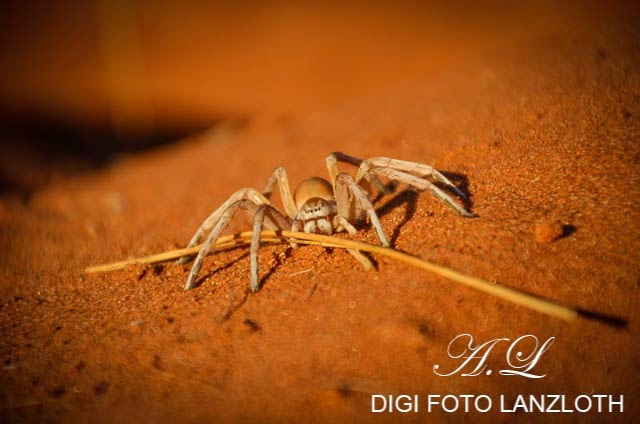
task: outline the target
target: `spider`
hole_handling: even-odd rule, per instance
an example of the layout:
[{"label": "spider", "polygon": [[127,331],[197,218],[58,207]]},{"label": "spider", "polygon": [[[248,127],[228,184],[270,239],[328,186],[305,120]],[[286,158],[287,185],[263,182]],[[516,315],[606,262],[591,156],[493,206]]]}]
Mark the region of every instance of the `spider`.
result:
[{"label": "spider", "polygon": [[[357,231],[352,223],[360,223],[369,220],[381,245],[390,246],[371,201],[362,185],[362,180],[377,186],[384,192],[385,188],[378,177],[384,177],[392,182],[400,182],[422,190],[429,189],[433,195],[464,217],[475,217],[450,196],[424,177],[429,177],[445,186],[464,200],[468,197],[441,173],[429,165],[384,157],[361,159],[339,152],[333,152],[325,159],[331,182],[319,177],[313,177],[303,180],[292,195],[286,169],[279,165],[272,172],[262,193],[250,187],[242,189],[233,194],[203,222],[189,243],[188,248],[197,245],[205,233],[209,233],[196,258],[187,279],[185,290],[193,289],[204,258],[209,252],[212,244],[226,227],[240,208],[253,215],[253,236],[250,247],[251,275],[251,287],[253,292],[259,291],[258,268],[259,233],[263,229],[301,231],[312,233],[331,234],[344,231],[354,235]],[[285,213],[281,212],[271,204],[270,200],[275,184],[278,185]],[[359,167],[355,177],[347,173],[339,172],[339,161]],[[372,266],[370,260],[358,250],[348,250],[367,269]],[[180,263],[186,263],[190,258],[186,256],[180,259]]]}]

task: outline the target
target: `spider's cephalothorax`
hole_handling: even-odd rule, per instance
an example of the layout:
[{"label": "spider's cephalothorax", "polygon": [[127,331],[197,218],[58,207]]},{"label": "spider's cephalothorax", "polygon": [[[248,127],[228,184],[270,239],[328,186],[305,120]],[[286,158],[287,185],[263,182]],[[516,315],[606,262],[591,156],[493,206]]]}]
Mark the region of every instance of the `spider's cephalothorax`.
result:
[{"label": "spider's cephalothorax", "polygon": [[[260,245],[259,233],[264,228],[271,230],[290,229],[294,231],[328,234],[344,231],[354,234],[356,230],[352,223],[359,223],[368,218],[382,246],[389,246],[388,242],[372,203],[360,183],[364,180],[382,187],[380,177],[403,183],[422,190],[429,189],[433,195],[464,217],[475,216],[460,205],[448,194],[426,178],[430,177],[464,199],[466,195],[436,169],[428,165],[383,157],[377,157],[363,160],[336,151],[326,158],[330,181],[317,177],[308,178],[301,183],[292,196],[286,169],[280,166],[273,171],[262,193],[249,187],[236,192],[204,221],[187,246],[192,247],[199,243],[205,232],[209,233],[195,260],[188,277],[185,289],[193,288],[204,258],[217,238],[226,227],[239,207],[254,215],[253,236],[250,249],[252,291],[258,291],[258,252]],[[270,198],[277,183],[284,207],[285,215],[271,204]],[[339,173],[338,162],[343,162],[359,167],[355,177],[347,173]],[[370,260],[359,251],[347,250],[367,268],[372,266]],[[190,257],[183,257],[180,262],[186,262]]]}]

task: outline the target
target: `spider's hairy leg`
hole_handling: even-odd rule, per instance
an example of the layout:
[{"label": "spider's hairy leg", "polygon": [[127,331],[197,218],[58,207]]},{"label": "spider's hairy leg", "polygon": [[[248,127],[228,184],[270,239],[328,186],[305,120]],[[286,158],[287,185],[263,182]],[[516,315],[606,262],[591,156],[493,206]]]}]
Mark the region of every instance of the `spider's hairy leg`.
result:
[{"label": "spider's hairy leg", "polygon": [[265,218],[264,212],[262,215],[262,219],[260,227],[263,225],[270,230],[282,229],[288,225],[288,221],[271,206],[263,203],[257,204],[252,200],[246,199],[240,199],[229,205],[221,213],[219,219],[211,231],[200,249],[191,269],[185,286],[185,290],[191,290],[195,285],[197,276],[201,268],[204,258],[209,252],[212,245],[221,233],[227,226],[239,208],[246,210],[255,216],[259,208],[267,207],[276,212],[271,214]]},{"label": "spider's hairy leg", "polygon": [[282,166],[279,166],[274,169],[267,182],[263,191],[263,195],[268,199],[270,199],[273,192],[273,186],[277,183],[279,188],[282,201],[286,213],[290,220],[296,219],[295,218],[297,211],[293,197],[286,169]]},{"label": "spider's hairy leg", "polygon": [[380,223],[379,219],[371,202],[362,189],[355,181],[352,176],[346,173],[339,173],[336,177],[335,186],[335,190],[337,209],[337,214],[348,219],[362,219],[365,213],[369,218],[370,222],[382,246],[388,247],[389,243]]},{"label": "spider's hairy leg", "polygon": [[364,160],[355,178],[357,183],[362,178],[368,178],[367,175],[374,174],[373,168],[389,168],[400,171],[417,174],[422,177],[429,176],[444,184],[462,198],[467,199],[467,195],[435,168],[429,165],[421,163],[383,157],[375,157]]},{"label": "spider's hairy leg", "polygon": [[253,292],[257,292],[259,290],[258,267],[258,253],[260,246],[260,234],[263,227],[270,229],[276,229],[281,230],[289,227],[289,221],[276,209],[269,205],[258,206],[254,216],[253,231],[250,249],[250,254],[251,268],[250,272],[251,278],[251,287]]},{"label": "spider's hairy leg", "polygon": [[326,163],[329,173],[331,182],[335,181],[336,178],[339,172],[338,162],[342,162],[350,164],[355,166],[359,166],[363,161],[362,159],[339,152],[331,152],[326,158]]},{"label": "spider's hairy leg", "polygon": [[[393,181],[398,181],[423,190],[429,189],[433,195],[459,214],[464,217],[476,217],[476,215],[466,210],[444,191],[429,181],[411,174],[387,167],[377,167],[371,169],[370,172],[383,176]],[[441,177],[448,181],[451,186],[455,187],[452,183],[438,172]],[[457,193],[461,193],[456,187],[455,192]],[[460,197],[467,198],[464,195]],[[441,180],[436,177],[440,182]]]},{"label": "spider's hairy leg", "polygon": [[[335,182],[338,174],[340,173],[338,163],[339,162],[347,163],[357,167],[361,167],[364,161],[362,159],[339,152],[333,152],[326,157],[326,164],[330,178],[330,180],[334,186],[334,192],[335,190]],[[386,193],[388,192],[387,188],[382,183],[374,174],[368,174],[366,180],[369,182],[375,184],[379,191]],[[358,178],[355,182],[359,182]]]},{"label": "spider's hairy leg", "polygon": [[[203,222],[192,238],[187,246],[187,249],[198,244],[206,232],[211,230],[216,223],[218,223],[225,211],[231,207],[235,203],[246,198],[255,204],[269,204],[269,200],[263,195],[253,188],[246,188],[238,191],[233,194]],[[191,256],[185,256],[176,261],[180,264],[185,264],[190,260]]]}]

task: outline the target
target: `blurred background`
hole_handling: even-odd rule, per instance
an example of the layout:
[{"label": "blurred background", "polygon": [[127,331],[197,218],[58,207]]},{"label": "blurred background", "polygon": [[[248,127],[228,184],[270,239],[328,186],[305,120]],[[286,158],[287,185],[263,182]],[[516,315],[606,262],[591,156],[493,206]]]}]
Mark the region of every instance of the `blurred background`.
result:
[{"label": "blurred background", "polygon": [[633,2],[611,5],[605,2],[512,2],[508,1],[468,2],[453,7],[447,1],[346,3],[342,2],[277,2],[255,1],[235,2],[100,0],[82,1],[62,0],[53,2],[39,1],[6,2],[0,15],[0,192],[33,190],[50,179],[52,175],[72,173],[107,164],[114,154],[139,150],[174,141],[222,122],[246,123],[258,115],[295,115],[334,107],[356,97],[365,98],[409,86],[454,66],[458,61],[514,42],[538,39],[540,35],[570,30],[569,26],[587,27],[602,16],[627,14]]}]

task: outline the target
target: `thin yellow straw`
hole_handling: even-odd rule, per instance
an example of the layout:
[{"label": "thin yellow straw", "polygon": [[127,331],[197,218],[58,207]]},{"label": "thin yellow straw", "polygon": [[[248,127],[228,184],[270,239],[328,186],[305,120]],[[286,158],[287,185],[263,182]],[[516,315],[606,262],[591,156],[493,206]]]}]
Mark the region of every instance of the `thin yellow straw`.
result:
[{"label": "thin yellow straw", "polygon": [[[261,232],[261,243],[281,243],[294,241],[301,244],[317,244],[323,246],[357,250],[386,256],[426,270],[432,273],[511,302],[545,314],[566,320],[573,320],[580,314],[577,310],[543,298],[528,294],[512,288],[476,277],[466,275],[453,269],[439,265],[395,249],[352,240],[323,235],[286,231],[272,231],[266,230]],[[157,263],[195,254],[199,251],[200,245],[194,247],[165,252],[147,257],[127,260],[110,264],[86,268],[84,272],[91,273],[109,271],[120,269],[132,264]],[[216,249],[250,243],[253,232],[249,231],[219,238],[216,242]]]}]

